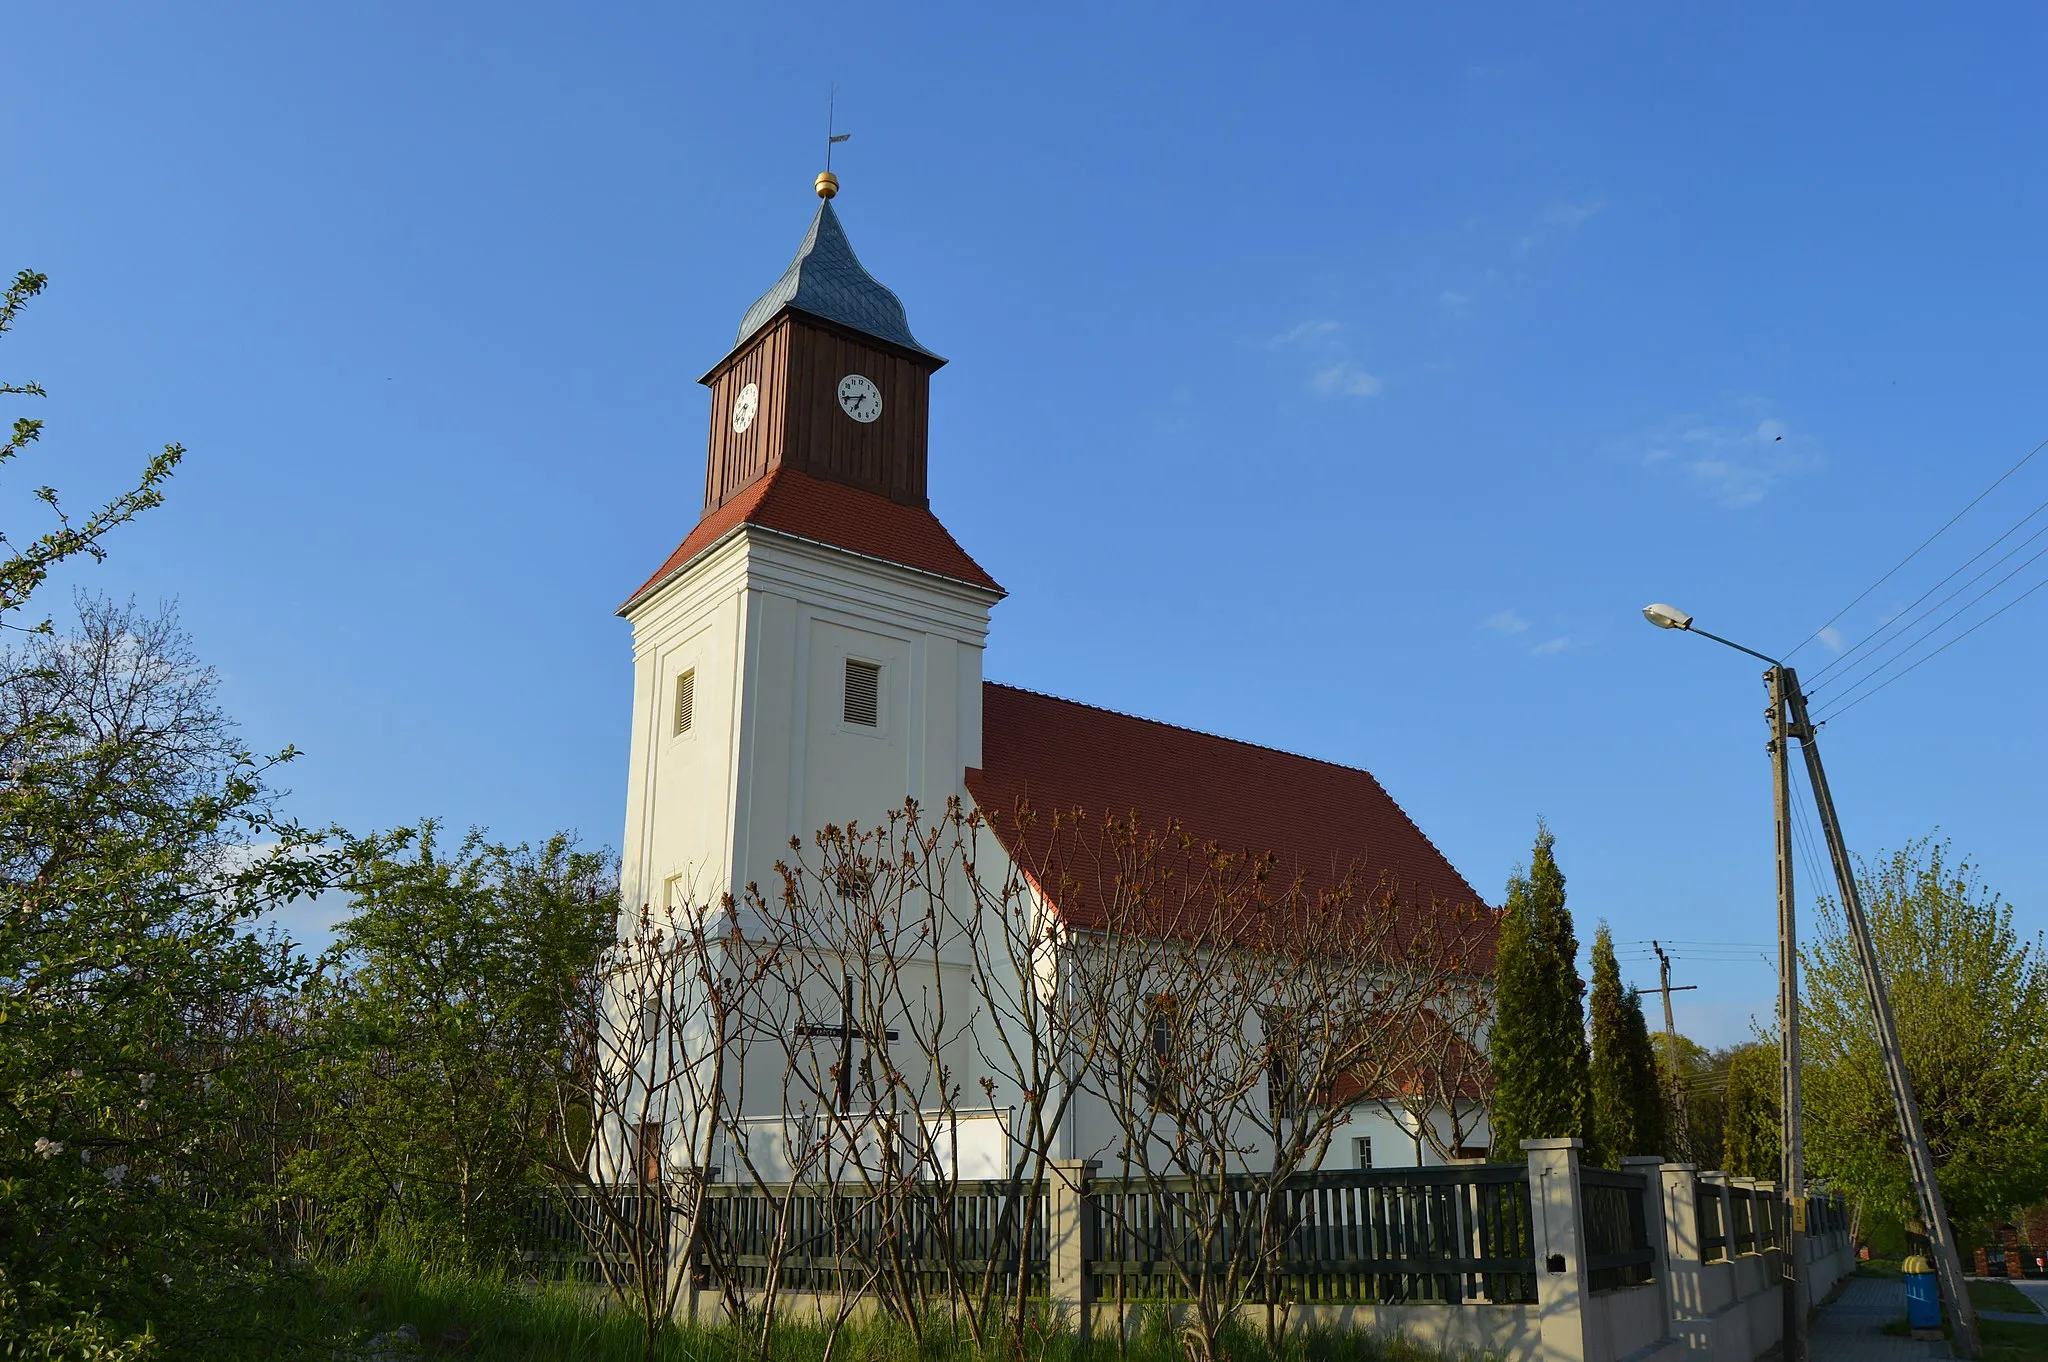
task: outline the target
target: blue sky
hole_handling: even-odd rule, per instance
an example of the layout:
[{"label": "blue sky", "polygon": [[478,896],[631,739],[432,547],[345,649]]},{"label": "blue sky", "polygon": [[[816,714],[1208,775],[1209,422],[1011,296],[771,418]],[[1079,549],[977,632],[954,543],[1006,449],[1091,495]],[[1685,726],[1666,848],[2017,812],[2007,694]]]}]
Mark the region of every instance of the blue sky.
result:
[{"label": "blue sky", "polygon": [[[611,611],[689,529],[701,500],[706,370],[806,228],[829,82],[839,83],[841,211],[853,243],[949,365],[934,381],[933,508],[1013,595],[995,611],[990,677],[1370,768],[1494,900],[1546,817],[1583,928],[1733,946],[1680,952],[1680,1026],[1709,1041],[1738,1039],[1774,984],[1747,944],[1772,940],[1770,809],[1757,664],[1641,622],[1645,601],[1675,600],[1708,627],[1774,652],[1808,635],[2047,434],[2041,10],[2029,7],[1162,7],[549,6],[494,5],[42,6],[10,20],[4,259],[53,277],[0,358],[52,390],[35,478],[84,501],[110,492],[167,439],[191,448],[169,501],[74,582],[177,600],[253,743],[305,750],[290,779],[299,816],[366,829],[432,814],[523,839],[563,825],[615,844],[622,823],[629,635]],[[1939,827],[2041,928],[2042,592],[1845,716],[1823,738],[1852,843],[1873,852]],[[2045,454],[1835,626],[1852,644],[2048,496]],[[6,525],[26,524],[16,475]]]}]

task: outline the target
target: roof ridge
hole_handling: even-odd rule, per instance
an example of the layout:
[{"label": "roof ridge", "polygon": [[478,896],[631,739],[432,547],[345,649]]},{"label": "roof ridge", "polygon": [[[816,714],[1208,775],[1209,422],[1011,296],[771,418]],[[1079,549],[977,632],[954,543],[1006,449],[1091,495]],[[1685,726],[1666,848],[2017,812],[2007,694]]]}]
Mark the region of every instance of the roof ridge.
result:
[{"label": "roof ridge", "polygon": [[1007,683],[985,680],[984,684],[1105,714],[1273,754],[1302,760],[1344,771],[1365,775],[1378,784],[1377,779],[1369,769],[1266,744],[1133,713]]},{"label": "roof ridge", "polygon": [[1402,804],[1369,769],[1209,731],[1131,713],[1005,683],[985,680],[984,684],[1140,723],[1226,743],[1260,752],[1301,760],[1334,770],[1363,776],[1374,786],[1406,823],[1484,905],[1484,898]]}]

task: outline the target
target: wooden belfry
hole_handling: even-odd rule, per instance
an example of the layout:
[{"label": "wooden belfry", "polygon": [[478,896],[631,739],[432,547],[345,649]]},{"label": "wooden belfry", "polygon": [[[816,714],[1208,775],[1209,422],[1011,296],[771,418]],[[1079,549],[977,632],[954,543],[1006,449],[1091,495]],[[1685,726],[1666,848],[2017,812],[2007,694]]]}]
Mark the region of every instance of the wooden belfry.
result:
[{"label": "wooden belfry", "polygon": [[699,380],[713,390],[704,512],[709,513],[782,467],[879,494],[906,505],[926,508],[930,375],[946,361],[915,340],[900,299],[859,264],[831,202],[839,184],[829,169],[816,178],[821,204],[795,257],[777,283],[756,301],[742,320],[733,349]]}]

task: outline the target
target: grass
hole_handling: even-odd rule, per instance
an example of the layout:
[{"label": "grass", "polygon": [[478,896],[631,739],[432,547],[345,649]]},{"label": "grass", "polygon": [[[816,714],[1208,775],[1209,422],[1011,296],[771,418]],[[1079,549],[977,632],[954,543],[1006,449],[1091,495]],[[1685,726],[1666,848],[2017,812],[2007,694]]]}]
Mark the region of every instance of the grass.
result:
[{"label": "grass", "polygon": [[[421,1357],[483,1362],[636,1362],[648,1356],[640,1320],[596,1294],[561,1286],[546,1287],[389,1253],[318,1268],[312,1275],[284,1282],[269,1294],[242,1349],[223,1339],[221,1358],[265,1357],[348,1358],[375,1336],[411,1323],[422,1338]],[[1276,1347],[1248,1330],[1227,1340],[1228,1362],[1438,1362],[1450,1355],[1400,1339],[1317,1331],[1289,1337]],[[1013,1362],[1001,1352],[978,1353],[965,1333],[936,1322],[919,1341],[899,1322],[880,1321],[847,1326],[831,1348],[831,1362]],[[1120,1350],[1113,1339],[1080,1344],[1070,1333],[1057,1332],[1032,1339],[1021,1362],[1185,1362],[1180,1341],[1158,1316]],[[752,1362],[753,1349],[732,1330],[689,1327],[669,1329],[651,1355],[660,1362]],[[772,1362],[825,1362],[828,1338],[818,1327],[779,1326],[771,1350]]]},{"label": "grass", "polygon": [[[2048,1325],[1980,1319],[1978,1327],[1983,1346],[1979,1362],[2048,1362]],[[1884,1325],[1883,1333],[1901,1338],[1910,1332],[1904,1319]]]},{"label": "grass", "polygon": [[2028,1295],[2008,1281],[1972,1280],[1969,1284],[1969,1292],[1973,1305],[1979,1310],[1991,1310],[2027,1314],[2040,1314],[2039,1309]]}]

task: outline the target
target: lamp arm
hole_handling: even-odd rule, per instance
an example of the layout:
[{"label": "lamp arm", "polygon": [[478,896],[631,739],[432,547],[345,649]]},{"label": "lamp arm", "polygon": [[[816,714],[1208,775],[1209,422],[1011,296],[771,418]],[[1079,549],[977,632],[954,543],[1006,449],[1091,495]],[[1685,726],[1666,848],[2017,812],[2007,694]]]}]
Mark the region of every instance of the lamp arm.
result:
[{"label": "lamp arm", "polygon": [[1690,624],[1683,626],[1686,632],[1690,632],[1724,645],[1769,663],[1776,668],[1783,665],[1780,660],[1699,628]]}]

